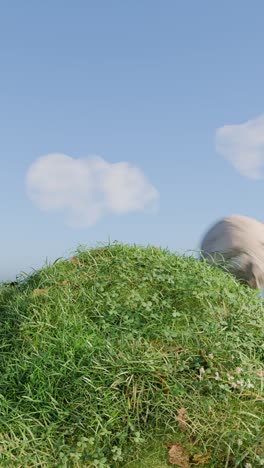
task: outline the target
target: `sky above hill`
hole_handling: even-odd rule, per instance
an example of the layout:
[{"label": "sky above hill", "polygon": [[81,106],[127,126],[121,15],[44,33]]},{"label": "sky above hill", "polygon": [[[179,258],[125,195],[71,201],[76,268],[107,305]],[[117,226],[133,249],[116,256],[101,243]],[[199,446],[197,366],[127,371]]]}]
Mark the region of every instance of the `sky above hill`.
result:
[{"label": "sky above hill", "polygon": [[264,62],[263,58],[264,32],[263,24],[264,4],[261,0],[186,1],[164,0],[51,0],[39,1],[3,0],[1,4],[0,27],[0,128],[1,246],[0,280],[12,279],[22,271],[29,272],[58,257],[70,255],[78,245],[94,246],[98,242],[115,241],[162,246],[181,253],[199,248],[199,243],[206,229],[220,217],[236,213],[264,220],[262,206],[264,170]]}]

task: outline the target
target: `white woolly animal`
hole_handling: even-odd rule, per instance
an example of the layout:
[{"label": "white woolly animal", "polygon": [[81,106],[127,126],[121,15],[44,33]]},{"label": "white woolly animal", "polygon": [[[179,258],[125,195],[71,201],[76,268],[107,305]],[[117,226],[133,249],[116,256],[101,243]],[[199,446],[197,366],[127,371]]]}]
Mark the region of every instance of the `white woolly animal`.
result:
[{"label": "white woolly animal", "polygon": [[254,219],[244,216],[234,215],[221,220],[211,227],[204,237],[201,244],[201,257],[206,259],[209,262],[225,268],[236,276],[236,278],[248,284],[252,289],[264,288],[264,224]]}]

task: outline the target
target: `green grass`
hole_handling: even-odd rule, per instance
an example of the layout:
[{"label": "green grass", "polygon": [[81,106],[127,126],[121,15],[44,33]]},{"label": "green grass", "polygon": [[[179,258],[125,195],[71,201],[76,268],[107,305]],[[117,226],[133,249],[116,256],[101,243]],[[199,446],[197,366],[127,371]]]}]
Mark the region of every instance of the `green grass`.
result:
[{"label": "green grass", "polygon": [[[264,357],[264,314],[263,303],[252,290],[237,283],[232,276],[190,257],[179,257],[166,250],[114,244],[106,247],[78,251],[74,262],[60,260],[28,277],[21,276],[15,288],[4,283],[0,289],[0,467],[95,467],[164,468],[169,466],[168,444],[179,444],[188,455],[190,466],[226,467],[230,466],[255,467],[264,465],[264,413],[263,409]],[[178,415],[183,407],[185,415],[180,422]]]}]

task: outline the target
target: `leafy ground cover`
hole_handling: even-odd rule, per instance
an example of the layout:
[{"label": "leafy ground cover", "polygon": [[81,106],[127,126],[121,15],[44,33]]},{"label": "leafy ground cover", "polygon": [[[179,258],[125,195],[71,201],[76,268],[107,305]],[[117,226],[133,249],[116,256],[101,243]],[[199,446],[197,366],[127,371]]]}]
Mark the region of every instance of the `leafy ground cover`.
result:
[{"label": "leafy ground cover", "polygon": [[0,466],[25,467],[99,467],[162,468],[175,465],[184,468],[191,466],[224,467],[233,466],[250,468],[264,465],[264,413],[263,409],[264,357],[264,312],[262,300],[250,289],[237,283],[232,276],[190,257],[181,257],[159,248],[121,245],[116,243],[105,247],[78,250],[70,260],[61,260],[27,277],[21,275],[16,285],[1,284],[0,293]]}]

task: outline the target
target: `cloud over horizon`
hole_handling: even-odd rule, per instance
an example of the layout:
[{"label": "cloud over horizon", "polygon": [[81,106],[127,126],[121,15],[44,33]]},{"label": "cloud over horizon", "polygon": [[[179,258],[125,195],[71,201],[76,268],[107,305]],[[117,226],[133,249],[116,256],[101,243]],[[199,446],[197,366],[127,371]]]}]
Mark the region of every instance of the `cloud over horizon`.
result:
[{"label": "cloud over horizon", "polygon": [[217,129],[216,132],[216,151],[220,154],[242,175],[249,178],[257,180],[264,178],[264,113],[254,119],[249,120],[241,124],[233,125],[226,125]]},{"label": "cloud over horizon", "polygon": [[76,159],[66,155],[54,153],[40,157],[31,164],[26,175],[26,185],[27,193],[32,202],[43,211],[61,213],[68,225],[72,227],[86,228],[96,224],[102,217],[108,214],[125,214],[131,212],[141,211],[153,207],[159,198],[159,192],[148,180],[140,169],[127,162],[110,163],[98,156]]}]

